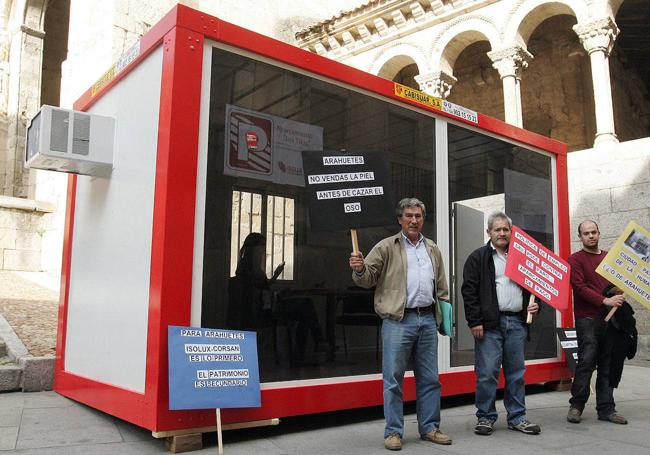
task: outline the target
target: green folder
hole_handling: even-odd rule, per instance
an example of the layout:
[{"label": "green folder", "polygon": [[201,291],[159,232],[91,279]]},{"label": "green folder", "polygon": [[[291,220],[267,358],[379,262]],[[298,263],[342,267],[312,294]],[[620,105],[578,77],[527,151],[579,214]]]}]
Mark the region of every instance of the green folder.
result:
[{"label": "green folder", "polygon": [[439,304],[442,316],[442,320],[440,326],[440,332],[444,335],[452,337],[453,331],[453,317],[452,306],[450,302],[441,300],[440,299]]}]

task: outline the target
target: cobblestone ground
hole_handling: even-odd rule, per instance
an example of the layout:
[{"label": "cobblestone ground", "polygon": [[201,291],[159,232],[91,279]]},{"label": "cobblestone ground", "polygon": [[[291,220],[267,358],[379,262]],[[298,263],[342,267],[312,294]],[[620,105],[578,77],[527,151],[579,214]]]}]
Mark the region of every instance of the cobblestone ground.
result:
[{"label": "cobblestone ground", "polygon": [[35,356],[55,355],[58,306],[58,292],[25,279],[14,272],[0,271],[0,313],[12,327],[30,353]]}]

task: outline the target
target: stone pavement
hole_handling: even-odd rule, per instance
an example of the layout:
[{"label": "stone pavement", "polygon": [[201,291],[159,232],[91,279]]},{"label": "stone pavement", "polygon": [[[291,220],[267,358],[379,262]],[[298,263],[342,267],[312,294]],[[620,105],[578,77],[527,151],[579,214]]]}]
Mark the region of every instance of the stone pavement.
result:
[{"label": "stone pavement", "polygon": [[55,356],[56,332],[58,312],[58,285],[53,278],[44,273],[33,273],[0,271],[0,313],[12,327],[31,355],[36,356]]},{"label": "stone pavement", "polygon": [[[452,446],[438,446],[418,440],[413,406],[409,406],[405,417],[406,427],[403,454],[465,454],[498,455],[587,454],[647,455],[650,451],[650,368],[627,365],[621,386],[616,392],[618,411],[629,419],[629,425],[621,426],[597,420],[593,403],[588,404],[582,424],[570,424],[565,420],[570,392],[546,392],[539,386],[530,387],[527,400],[529,418],[542,425],[542,435],[530,436],[508,430],[502,414],[491,437],[473,435],[474,411],[470,396],[443,400],[442,428],[455,439]],[[25,455],[96,454],[126,455],[168,453],[162,440],[153,439],[149,432],[62,397],[53,392],[30,393],[12,392],[0,394],[0,451]],[[269,455],[330,454],[387,454],[382,441],[383,422],[380,408],[358,410],[283,419],[279,426],[224,432],[224,447],[226,455],[261,454]],[[204,435],[204,448],[194,454],[217,454],[215,434]],[[503,414],[502,400],[497,403],[497,409]]]},{"label": "stone pavement", "polygon": [[[565,421],[569,392],[545,392],[539,386],[531,386],[527,400],[530,419],[542,424],[543,432],[540,436],[528,436],[508,430],[502,418],[497,422],[495,434],[487,438],[473,435],[474,413],[471,396],[444,399],[442,428],[454,438],[453,446],[437,446],[418,440],[413,405],[407,406],[406,429],[403,453],[418,454],[457,454],[480,453],[484,455],[527,455],[564,453],[597,455],[601,453],[650,454],[650,356],[645,348],[626,366],[621,387],[616,392],[619,411],[631,421],[626,427],[597,421],[593,404],[586,410],[584,422],[576,426]],[[153,439],[150,432],[64,398],[53,392],[0,393],[0,452],[37,455],[78,454],[144,454],[167,453],[163,440]],[[381,408],[359,410],[282,419],[280,426],[224,432],[225,454],[244,454],[261,453],[273,455],[288,454],[384,454],[382,439],[383,420]],[[56,278],[43,274],[0,272],[0,322],[4,321],[25,351],[25,359],[53,359],[55,346],[58,294]],[[215,434],[204,435],[204,449],[195,453],[217,453]],[[503,407],[500,401],[497,408],[502,411]]]},{"label": "stone pavement", "polygon": [[47,390],[52,388],[53,366],[55,351],[58,308],[58,283],[56,278],[45,273],[0,271],[0,342],[4,348],[6,344],[7,357],[4,356],[5,348],[0,356],[0,391],[19,389],[27,391]]}]

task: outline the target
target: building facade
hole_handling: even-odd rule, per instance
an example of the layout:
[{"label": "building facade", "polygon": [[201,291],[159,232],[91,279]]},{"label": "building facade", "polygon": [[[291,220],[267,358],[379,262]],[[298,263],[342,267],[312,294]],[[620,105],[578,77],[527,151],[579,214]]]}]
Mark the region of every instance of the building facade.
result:
[{"label": "building facade", "polygon": [[[43,171],[24,171],[22,166],[26,123],[43,103],[68,107],[123,53],[176,3],[182,3],[237,24],[347,64],[567,143],[569,147],[569,183],[572,232],[581,220],[589,217],[600,223],[604,247],[610,245],[630,219],[650,227],[650,27],[650,13],[645,0],[405,0],[335,1],[279,0],[263,2],[231,1],[113,0],[0,0],[0,253],[0,267],[11,270],[59,270],[67,176]],[[641,324],[641,333],[650,333],[646,317]]]},{"label": "building facade", "polygon": [[154,24],[176,4],[181,3],[266,35],[292,42],[295,32],[324,17],[331,16],[350,6],[347,0],[331,0],[322,2],[277,0],[265,1],[261,12],[259,2],[227,0],[223,1],[124,0],[104,1],[86,0],[0,0],[0,267],[8,270],[49,271],[56,273],[60,270],[67,183],[67,175],[50,172],[23,169],[26,124],[43,103],[70,108],[76,99],[89,87]]}]

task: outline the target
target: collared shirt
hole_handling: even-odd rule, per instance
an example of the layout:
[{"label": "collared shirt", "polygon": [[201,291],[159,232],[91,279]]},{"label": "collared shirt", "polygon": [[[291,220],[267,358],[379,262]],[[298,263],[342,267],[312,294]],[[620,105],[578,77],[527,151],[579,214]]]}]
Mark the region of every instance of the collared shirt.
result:
[{"label": "collared shirt", "polygon": [[505,274],[507,254],[502,254],[490,243],[493,253],[493,260],[495,268],[496,292],[500,311],[505,311],[518,312],[522,310],[523,306],[523,297],[521,288],[513,281],[508,278]]},{"label": "collared shirt", "polygon": [[419,240],[414,244],[402,233],[402,239],[406,253],[407,263],[407,295],[406,308],[425,307],[431,305],[434,299],[433,295],[434,291],[434,278],[435,276],[432,261],[428,254],[424,241],[424,237],[420,234]]}]

